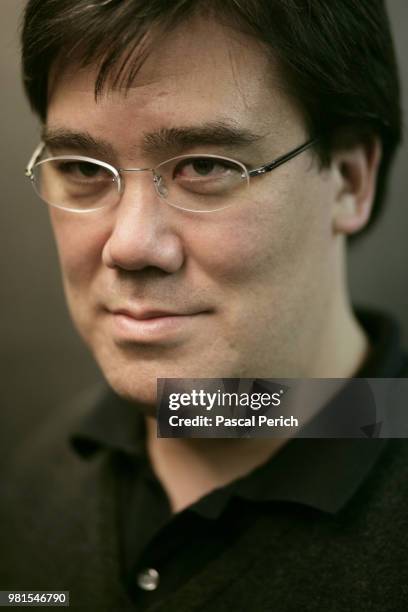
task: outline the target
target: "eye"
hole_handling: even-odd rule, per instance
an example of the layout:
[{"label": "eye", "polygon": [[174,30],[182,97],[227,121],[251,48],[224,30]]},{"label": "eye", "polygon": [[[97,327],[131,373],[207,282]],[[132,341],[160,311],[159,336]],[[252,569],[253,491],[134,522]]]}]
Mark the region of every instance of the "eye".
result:
[{"label": "eye", "polygon": [[178,163],[174,170],[173,177],[175,179],[185,180],[206,179],[222,179],[232,174],[236,173],[239,175],[242,171],[238,165],[223,159],[207,157],[200,157],[196,158],[188,158]]},{"label": "eye", "polygon": [[206,196],[212,197],[225,195],[244,183],[246,176],[245,169],[239,162],[216,156],[204,156],[197,156],[178,158],[163,164],[159,167],[160,172],[157,176],[161,187],[160,192],[163,196],[163,184],[167,191],[168,197],[180,200],[184,191],[196,195],[201,199]]},{"label": "eye", "polygon": [[78,172],[85,176],[86,177],[94,177],[101,171],[101,167],[100,167],[95,164],[94,164],[87,162],[80,162],[77,164],[78,170]]},{"label": "eye", "polygon": [[83,180],[88,182],[90,181],[95,182],[95,180],[111,180],[112,176],[109,170],[98,164],[90,162],[78,160],[78,161],[73,160],[70,161],[66,160],[59,162],[56,166],[56,170],[61,174],[76,180]]}]

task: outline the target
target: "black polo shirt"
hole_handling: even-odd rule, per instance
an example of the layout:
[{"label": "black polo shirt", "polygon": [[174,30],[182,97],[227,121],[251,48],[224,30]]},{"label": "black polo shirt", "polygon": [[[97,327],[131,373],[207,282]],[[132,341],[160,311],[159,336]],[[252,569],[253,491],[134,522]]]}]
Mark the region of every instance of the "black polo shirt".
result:
[{"label": "black polo shirt", "polygon": [[[118,535],[121,553],[123,580],[138,610],[142,610],[165,598],[216,557],[249,525],[264,513],[272,510],[274,504],[288,503],[326,514],[335,514],[344,507],[365,479],[387,443],[385,439],[293,439],[268,461],[247,475],[213,491],[177,514],[172,513],[168,497],[152,469],[146,452],[144,418],[135,408],[116,396],[111,390],[107,390],[106,396],[82,424],[71,440],[74,448],[85,460],[97,452],[109,453],[117,475],[117,505]],[[365,363],[355,376],[363,378],[401,376],[407,360],[400,348],[398,328],[390,318],[374,312],[359,312],[358,316],[370,339],[371,350]]]}]

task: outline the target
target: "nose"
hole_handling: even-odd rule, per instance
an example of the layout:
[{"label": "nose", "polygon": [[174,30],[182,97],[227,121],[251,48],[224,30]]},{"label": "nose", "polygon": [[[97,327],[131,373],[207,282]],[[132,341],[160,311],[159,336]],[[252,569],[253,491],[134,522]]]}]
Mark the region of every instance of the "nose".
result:
[{"label": "nose", "polygon": [[154,267],[168,273],[177,272],[183,264],[184,260],[183,244],[179,232],[180,224],[178,218],[182,212],[170,206],[159,197],[155,189],[151,172],[147,171],[126,174],[124,187],[119,204],[109,212],[112,216],[112,229],[103,247],[102,256],[103,263],[110,268],[118,268],[131,271],[142,270],[148,267]]}]

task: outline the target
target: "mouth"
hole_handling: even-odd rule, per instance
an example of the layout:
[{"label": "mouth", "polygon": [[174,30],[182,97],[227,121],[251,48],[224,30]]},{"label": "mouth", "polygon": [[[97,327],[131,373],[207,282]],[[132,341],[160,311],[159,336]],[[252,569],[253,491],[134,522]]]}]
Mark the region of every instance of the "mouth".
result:
[{"label": "mouth", "polygon": [[139,310],[117,309],[109,312],[109,316],[113,329],[114,338],[119,342],[132,342],[147,343],[176,341],[180,341],[188,337],[194,330],[199,322],[202,322],[204,317],[210,314],[209,310],[178,312],[150,309]]}]

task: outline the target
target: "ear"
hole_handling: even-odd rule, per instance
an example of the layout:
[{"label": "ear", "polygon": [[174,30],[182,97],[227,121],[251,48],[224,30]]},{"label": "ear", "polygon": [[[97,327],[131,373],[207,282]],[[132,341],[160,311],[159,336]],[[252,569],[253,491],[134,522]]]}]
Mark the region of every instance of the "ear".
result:
[{"label": "ear", "polygon": [[382,153],[382,148],[379,138],[371,136],[365,140],[346,147],[336,149],[332,155],[332,170],[336,178],[335,197],[333,212],[333,232],[349,235],[357,232],[365,226],[370,216],[375,195],[377,175]]}]

